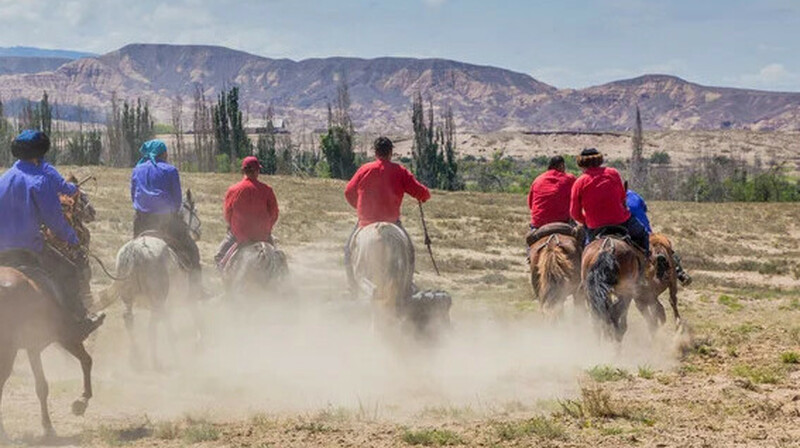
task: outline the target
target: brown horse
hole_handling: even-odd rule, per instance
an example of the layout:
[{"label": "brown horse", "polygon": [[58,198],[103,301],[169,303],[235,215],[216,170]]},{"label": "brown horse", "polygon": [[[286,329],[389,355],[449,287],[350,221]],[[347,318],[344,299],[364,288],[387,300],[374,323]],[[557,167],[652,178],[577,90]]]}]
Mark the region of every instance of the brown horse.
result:
[{"label": "brown horse", "polygon": [[635,300],[637,307],[648,322],[651,333],[655,333],[658,328],[666,322],[666,311],[658,298],[665,290],[669,290],[671,306],[676,327],[681,328],[681,317],[677,305],[677,296],[678,282],[674,257],[674,252],[670,240],[662,234],[655,233],[650,235],[650,245],[652,254],[658,261],[656,268],[648,275],[646,286]]},{"label": "brown horse", "polygon": [[581,246],[575,236],[561,233],[554,233],[535,240],[530,246],[530,265],[531,283],[535,295],[539,300],[543,310],[547,315],[558,316],[561,312],[566,298],[571,295],[576,304],[583,306],[583,297],[580,291]]},{"label": "brown horse", "polygon": [[[5,383],[10,376],[16,355],[19,350],[26,350],[35,380],[36,392],[41,406],[41,421],[46,437],[53,437],[55,433],[50,417],[47,403],[49,390],[42,365],[41,352],[52,343],[58,343],[80,362],[83,373],[83,395],[72,404],[72,412],[76,415],[83,415],[92,396],[91,373],[92,359],[85,349],[81,335],[70,325],[71,319],[65,316],[66,312],[46,288],[21,270],[8,267],[0,267],[0,401]],[[0,415],[0,440],[7,439]],[[72,207],[78,201],[64,201],[67,207]],[[77,217],[80,213],[73,213],[71,217]]]},{"label": "brown horse", "polygon": [[630,302],[638,297],[642,290],[643,278],[646,267],[645,255],[617,236],[601,236],[593,241],[584,249],[582,261],[582,285],[591,309],[603,335],[620,342],[627,330],[627,314]]}]

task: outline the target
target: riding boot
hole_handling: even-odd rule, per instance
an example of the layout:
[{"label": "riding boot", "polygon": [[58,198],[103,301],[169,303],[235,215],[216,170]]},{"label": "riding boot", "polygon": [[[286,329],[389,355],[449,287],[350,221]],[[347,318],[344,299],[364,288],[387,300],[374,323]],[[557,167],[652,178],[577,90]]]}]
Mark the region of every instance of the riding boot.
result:
[{"label": "riding boot", "polygon": [[89,307],[93,304],[93,299],[89,279],[85,272],[80,272],[78,278],[78,286],[77,297],[73,298],[71,305],[72,314],[78,324],[78,328],[82,338],[84,339],[101,326],[105,318],[105,314],[101,313],[95,314],[88,311]]},{"label": "riding boot", "polygon": [[236,242],[236,239],[233,235],[229,230],[220,245],[217,253],[214,258],[215,264],[218,270],[222,270],[223,266],[221,264],[225,257]]},{"label": "riding boot", "polygon": [[692,283],[692,279],[690,275],[684,270],[681,263],[681,259],[677,253],[673,253],[673,260],[675,265],[675,269],[677,277],[683,286],[688,286]]}]

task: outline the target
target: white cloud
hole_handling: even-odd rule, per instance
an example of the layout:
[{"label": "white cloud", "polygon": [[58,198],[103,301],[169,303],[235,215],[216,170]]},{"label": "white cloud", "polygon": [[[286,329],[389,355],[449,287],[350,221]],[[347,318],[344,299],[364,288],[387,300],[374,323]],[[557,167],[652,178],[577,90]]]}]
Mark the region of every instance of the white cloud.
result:
[{"label": "white cloud", "polygon": [[742,75],[736,83],[744,87],[772,89],[785,89],[800,90],[800,74],[790,71],[782,63],[772,63],[762,68],[756,73]]}]

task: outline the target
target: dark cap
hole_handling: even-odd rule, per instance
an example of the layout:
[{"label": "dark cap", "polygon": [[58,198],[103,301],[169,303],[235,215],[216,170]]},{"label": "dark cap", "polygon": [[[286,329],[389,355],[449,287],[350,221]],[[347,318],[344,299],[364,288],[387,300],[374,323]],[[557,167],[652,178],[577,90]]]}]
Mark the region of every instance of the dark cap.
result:
[{"label": "dark cap", "polygon": [[27,160],[41,158],[50,150],[50,138],[44,133],[37,130],[29,129],[21,132],[13,141],[11,147],[12,155],[17,158]]}]

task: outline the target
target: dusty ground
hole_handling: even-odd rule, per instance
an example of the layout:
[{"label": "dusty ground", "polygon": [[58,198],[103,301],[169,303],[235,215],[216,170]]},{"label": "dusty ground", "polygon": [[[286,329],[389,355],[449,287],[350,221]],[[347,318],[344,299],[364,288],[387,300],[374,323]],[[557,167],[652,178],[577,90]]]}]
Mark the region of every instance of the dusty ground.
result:
[{"label": "dusty ground", "polygon": [[[680,293],[680,307],[695,336],[689,352],[674,351],[674,332],[670,324],[651,341],[635,308],[631,310],[631,328],[621,350],[597,343],[580,314],[569,310],[563,322],[552,326],[539,318],[526,278],[522,243],[526,224],[525,200],[522,196],[437,192],[426,209],[442,276],[437,278],[423,249],[417,211],[409,202],[404,209],[405,222],[418,248],[418,280],[423,286],[446,289],[454,295],[454,333],[438,347],[424,349],[411,343],[389,344],[372,336],[363,306],[346,298],[339,250],[355,219],[342,198],[341,181],[274,177],[269,179],[281,201],[282,215],[276,231],[290,257],[295,291],[264,310],[238,314],[222,303],[211,302],[202,308],[210,331],[201,350],[185,337],[190,327],[179,306],[173,314],[179,336],[175,355],[164,345],[165,372],[131,370],[119,304],[110,308],[107,323],[89,343],[96,362],[96,395],[85,418],[69,416],[69,404],[80,392],[78,366],[55,347],[46,353],[54,422],[61,435],[60,445],[101,446],[442,446],[800,446],[800,287],[800,207],[793,205],[652,203],[652,221],[673,239],[696,283]],[[126,170],[80,169],[98,175],[98,184],[86,186],[98,209],[99,222],[92,224],[94,249],[108,263],[132,231]],[[39,445],[38,408],[27,363],[21,356],[6,390],[2,408],[9,433],[22,445]],[[220,218],[221,195],[236,176],[197,174],[183,178],[198,198],[204,233],[200,248],[208,263],[225,228]],[[220,287],[214,270],[207,267],[208,288]],[[148,311],[141,309],[139,325],[143,335]],[[96,269],[97,289],[109,283]]]}]

